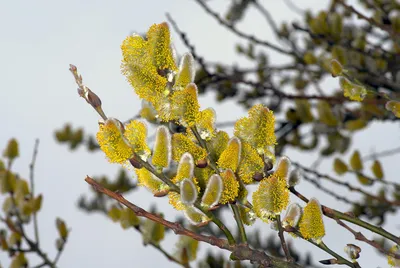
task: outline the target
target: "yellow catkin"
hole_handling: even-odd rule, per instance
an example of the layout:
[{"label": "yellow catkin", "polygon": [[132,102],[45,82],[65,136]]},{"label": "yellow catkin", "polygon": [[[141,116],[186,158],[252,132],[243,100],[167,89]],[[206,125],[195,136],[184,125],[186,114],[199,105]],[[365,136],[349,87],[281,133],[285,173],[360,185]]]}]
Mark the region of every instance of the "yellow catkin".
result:
[{"label": "yellow catkin", "polygon": [[257,150],[259,154],[263,154],[267,151],[269,151],[269,147],[276,144],[276,137],[274,132],[275,118],[272,111],[260,104],[254,106],[248,112],[249,116],[239,119],[236,123],[234,129],[234,135],[249,143]]},{"label": "yellow catkin", "polygon": [[123,42],[121,46],[123,58],[121,67],[122,73],[126,76],[128,81],[134,89],[136,94],[141,98],[152,103],[154,105],[158,99],[163,97],[167,82],[166,78],[159,75],[156,66],[153,65],[151,56],[149,53],[148,44],[140,35],[134,35],[132,36],[128,36]]},{"label": "yellow catkin", "polygon": [[304,212],[299,224],[299,229],[302,236],[306,239],[312,239],[318,242],[325,234],[325,229],[323,221],[323,216],[320,204],[315,198],[311,198],[307,204],[304,209]]},{"label": "yellow catkin", "polygon": [[235,200],[239,193],[239,183],[236,178],[234,173],[230,170],[227,170],[223,172],[222,171],[221,176],[223,184],[223,189],[222,194],[219,201],[221,204],[225,204],[231,202]]},{"label": "yellow catkin", "polygon": [[157,69],[162,70],[167,69],[175,71],[177,70],[177,68],[173,55],[171,48],[171,40],[169,28],[167,23],[164,22],[160,24],[153,24],[149,29],[147,33],[149,55],[151,56],[153,64]]},{"label": "yellow catkin", "polygon": [[206,208],[209,208],[215,206],[220,200],[222,192],[224,188],[223,181],[222,183],[222,178],[217,174],[213,174],[209,179],[207,186],[202,197],[201,205]]},{"label": "yellow catkin", "polygon": [[253,207],[254,211],[259,218],[265,222],[269,222],[274,219],[276,215],[280,214],[287,206],[289,201],[289,192],[287,188],[287,184],[285,180],[276,176],[272,175],[267,178],[262,180],[259,185],[257,189],[253,194]]},{"label": "yellow catkin", "polygon": [[147,136],[147,127],[145,123],[138,120],[132,120],[125,126],[125,130],[124,135],[126,139],[129,143],[136,154],[137,153],[145,162],[151,153],[150,149],[147,144],[146,140]]},{"label": "yellow catkin", "polygon": [[135,169],[136,175],[137,175],[138,183],[139,186],[143,186],[150,190],[152,193],[156,193],[160,191],[164,190],[168,188],[166,184],[165,184],[151,173],[151,172],[144,168],[140,168],[142,169]]},{"label": "yellow catkin", "polygon": [[195,162],[195,163],[200,160],[206,159],[207,153],[205,149],[199,146],[191,140],[184,134],[180,133],[175,133],[172,137],[172,157],[174,161],[178,162],[184,153],[188,152],[192,155]]},{"label": "yellow catkin", "polygon": [[198,102],[197,93],[197,86],[193,83],[187,85],[185,89],[180,91],[175,91],[171,97],[171,111],[172,117],[177,123],[182,125],[186,127],[193,127],[200,118],[200,106]]},{"label": "yellow catkin", "polygon": [[253,182],[253,176],[256,174],[254,173],[258,173],[262,174],[263,172],[264,167],[264,163],[262,159],[258,154],[256,150],[248,143],[246,142],[242,142],[242,147],[241,160],[240,165],[238,170],[238,174],[240,178],[245,184],[249,184]]},{"label": "yellow catkin", "polygon": [[[391,268],[392,267],[397,268],[395,267],[400,267],[400,260],[398,259],[396,259],[390,256],[388,256],[388,264],[389,264]],[[400,247],[398,245],[394,245],[390,250],[391,253],[400,254]]]},{"label": "yellow catkin", "polygon": [[175,209],[179,211],[184,210],[185,210],[186,206],[186,205],[183,204],[180,197],[180,194],[175,192],[169,192],[168,195],[169,200],[169,204],[171,204]]},{"label": "yellow catkin", "polygon": [[229,139],[229,135],[224,131],[219,131],[215,134],[217,135],[211,139],[211,140],[207,142],[210,153],[211,158],[215,160],[215,161],[218,160],[221,154],[225,149],[228,143]]},{"label": "yellow catkin", "polygon": [[215,132],[215,127],[216,115],[215,110],[211,108],[208,108],[200,112],[200,115],[198,120],[196,124],[197,129],[202,139],[207,140],[207,141],[214,137],[216,133]]},{"label": "yellow catkin", "polygon": [[124,138],[122,134],[121,130],[119,126],[120,123],[114,119],[109,119],[103,124],[99,124],[99,130],[96,135],[96,138],[102,151],[105,153],[110,162],[115,163],[123,163],[127,160],[132,157],[133,153],[131,148]]},{"label": "yellow catkin", "polygon": [[158,167],[164,167],[164,168],[168,167],[171,159],[171,138],[170,133],[167,127],[163,126],[159,126],[157,129],[155,143],[152,158],[152,164]]},{"label": "yellow catkin", "polygon": [[220,168],[225,169],[230,169],[235,172],[236,172],[237,169],[239,165],[241,156],[241,141],[236,137],[234,137],[230,139],[226,148],[221,154],[219,158],[217,163]]}]

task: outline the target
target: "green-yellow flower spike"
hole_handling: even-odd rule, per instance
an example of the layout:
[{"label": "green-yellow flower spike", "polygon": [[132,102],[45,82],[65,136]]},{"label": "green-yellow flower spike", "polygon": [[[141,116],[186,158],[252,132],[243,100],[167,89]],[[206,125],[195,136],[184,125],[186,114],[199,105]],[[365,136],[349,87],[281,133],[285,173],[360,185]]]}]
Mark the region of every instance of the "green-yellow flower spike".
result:
[{"label": "green-yellow flower spike", "polygon": [[176,176],[171,180],[175,183],[178,183],[182,181],[182,180],[186,178],[191,179],[193,178],[194,168],[194,161],[192,155],[189,153],[184,153],[181,158],[178,165],[177,172]]},{"label": "green-yellow flower spike", "polygon": [[282,226],[285,227],[289,226],[295,228],[296,228],[299,222],[302,215],[302,209],[300,205],[296,203],[293,203],[288,206],[285,216],[282,220]]},{"label": "green-yellow flower spike", "polygon": [[174,91],[175,90],[183,90],[189,83],[193,83],[194,81],[195,73],[194,60],[192,54],[188,53],[184,53],[182,57],[180,62],[179,69],[175,77]]},{"label": "green-yellow flower spike", "polygon": [[185,216],[189,221],[192,225],[202,225],[209,222],[210,220],[203,212],[196,208],[192,206],[187,206],[184,211],[184,214]]},{"label": "green-yellow flower spike", "polygon": [[248,112],[249,116],[239,119],[236,123],[234,129],[234,135],[249,143],[256,149],[259,154],[263,154],[267,151],[269,151],[269,146],[276,144],[276,137],[274,131],[275,118],[272,111],[260,104],[254,106]]},{"label": "green-yellow flower spike", "polygon": [[210,152],[211,159],[218,160],[222,152],[225,150],[229,140],[229,135],[224,131],[218,131],[216,134],[216,136],[212,138],[209,142],[207,142]]},{"label": "green-yellow flower spike", "polygon": [[123,41],[121,46],[123,58],[121,68],[123,73],[127,78],[127,79],[132,86],[139,97],[148,101],[155,105],[156,101],[164,96],[166,91],[167,79],[158,74],[156,66],[153,65],[153,59],[149,53],[148,44],[141,36],[137,35],[129,36]]},{"label": "green-yellow flower spike", "polygon": [[127,229],[131,227],[136,227],[140,225],[140,220],[136,214],[130,209],[129,208],[125,208],[121,210],[120,220],[120,224],[123,229]]},{"label": "green-yellow flower spike", "polygon": [[203,190],[205,190],[207,184],[209,179],[215,172],[210,166],[206,166],[208,167],[202,168],[195,167],[194,171],[194,175],[195,177],[198,181],[199,187]]},{"label": "green-yellow flower spike", "polygon": [[289,176],[290,162],[289,158],[285,156],[282,156],[278,163],[275,172],[274,170],[274,175],[279,178],[283,179],[287,181]]},{"label": "green-yellow flower spike", "polygon": [[353,170],[358,171],[362,170],[363,169],[363,165],[360,154],[358,150],[355,150],[350,159],[350,165]]},{"label": "green-yellow flower spike", "polygon": [[232,137],[229,141],[226,148],[221,154],[219,158],[217,163],[220,168],[226,169],[230,169],[236,172],[237,169],[239,165],[241,158],[241,140],[236,137]]},{"label": "green-yellow flower spike", "polygon": [[147,144],[146,140],[147,136],[147,127],[145,123],[138,120],[132,120],[125,126],[125,130],[124,135],[126,139],[129,143],[136,154],[138,154],[145,162],[151,153],[151,151]]},{"label": "green-yellow flower spike", "polygon": [[99,130],[97,133],[96,138],[102,151],[105,153],[110,162],[115,163],[123,163],[132,157],[133,151],[126,139],[124,137],[121,130],[122,126],[120,122],[115,119],[109,119],[103,124],[99,124]]},{"label": "green-yellow flower spike", "polygon": [[198,121],[196,122],[196,126],[201,138],[208,141],[215,136],[215,127],[216,115],[215,110],[211,108],[208,108],[200,112],[200,115]]},{"label": "green-yellow flower spike", "polygon": [[180,124],[186,127],[193,127],[200,118],[200,106],[198,102],[197,91],[198,93],[197,86],[193,83],[189,83],[184,90],[175,91],[171,97],[171,118],[175,120]]},{"label": "green-yellow flower spike", "polygon": [[207,155],[207,153],[205,149],[199,146],[191,140],[184,134],[180,133],[175,133],[172,137],[172,157],[174,161],[178,162],[182,156],[183,154],[187,152],[191,154],[196,164],[197,161],[206,159]]},{"label": "green-yellow flower spike", "polygon": [[171,204],[175,209],[179,211],[184,210],[186,209],[186,205],[183,204],[180,197],[180,194],[175,192],[169,192],[168,195],[169,200],[169,204]]},{"label": "green-yellow flower spike", "polygon": [[222,180],[223,184],[223,189],[220,201],[221,204],[225,204],[229,202],[233,202],[237,197],[239,193],[239,183],[236,178],[234,172],[229,169],[221,173]]},{"label": "green-yellow flower spike", "polygon": [[289,193],[286,181],[276,176],[272,175],[267,178],[262,180],[259,185],[257,190],[253,194],[253,207],[254,211],[259,218],[264,222],[269,223],[275,216],[280,214],[282,210],[286,209],[289,201]]},{"label": "green-yellow flower spike", "polygon": [[157,129],[156,134],[156,138],[153,152],[152,159],[151,160],[153,165],[157,167],[164,167],[164,168],[168,167],[171,160],[171,136],[169,131],[167,127],[163,126],[159,126]]},{"label": "green-yellow flower spike", "polygon": [[302,236],[306,239],[312,239],[319,243],[325,234],[325,229],[323,221],[323,216],[320,203],[315,198],[311,198],[307,204],[304,209],[304,212],[299,224],[299,230]]},{"label": "green-yellow flower spike", "polygon": [[193,205],[195,202],[197,198],[198,194],[196,186],[192,180],[187,178],[186,178],[182,180],[180,184],[180,188],[181,200],[184,205]]},{"label": "green-yellow flower spike", "polygon": [[223,191],[224,187],[221,177],[217,174],[213,174],[209,179],[206,189],[202,197],[201,205],[206,208],[211,208],[218,204],[220,200],[222,191]]},{"label": "green-yellow flower spike", "polygon": [[359,102],[363,100],[367,94],[367,89],[366,91],[365,87],[355,84],[352,83],[345,78],[342,77],[340,80],[340,85],[344,93],[344,96],[349,98],[350,100],[357,101]]},{"label": "green-yellow flower spike", "polygon": [[239,167],[238,174],[240,178],[245,184],[249,184],[253,182],[253,177],[256,173],[263,174],[264,167],[264,163],[262,158],[259,155],[256,150],[250,144],[246,142],[242,142],[241,162],[240,163]]},{"label": "green-yellow flower spike", "polygon": [[390,111],[398,118],[400,118],[400,102],[396,101],[395,101],[391,100],[393,101],[388,101],[385,105],[386,110]]},{"label": "green-yellow flower spike", "polygon": [[142,169],[135,169],[139,186],[143,186],[150,190],[153,194],[155,194],[161,191],[167,190],[168,186],[159,179],[153,174],[145,168],[140,168]]},{"label": "green-yellow flower spike", "polygon": [[[390,266],[391,267],[395,268],[400,267],[400,260],[398,259],[396,259],[390,256],[388,256],[388,263]],[[391,253],[400,254],[400,246],[396,245],[394,245],[390,250]]]},{"label": "green-yellow flower spike", "polygon": [[147,33],[149,55],[151,56],[152,62],[155,67],[159,70],[163,70],[168,69],[173,71],[177,70],[176,64],[173,55],[171,47],[171,39],[168,24],[164,22],[160,24],[155,24],[150,27]]}]

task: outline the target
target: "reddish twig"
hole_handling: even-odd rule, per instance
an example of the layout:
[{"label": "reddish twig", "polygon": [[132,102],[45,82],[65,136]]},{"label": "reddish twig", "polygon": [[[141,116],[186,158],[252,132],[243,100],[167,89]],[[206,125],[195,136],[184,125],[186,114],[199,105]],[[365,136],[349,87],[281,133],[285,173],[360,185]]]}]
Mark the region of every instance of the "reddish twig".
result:
[{"label": "reddish twig", "polygon": [[84,180],[93,187],[95,191],[102,193],[124,205],[134,212],[137,216],[146,218],[173,230],[175,234],[187,236],[199,241],[230,251],[235,259],[240,260],[248,260],[252,263],[259,265],[259,267],[285,267],[289,268],[294,267],[301,267],[300,265],[283,261],[267,255],[262,251],[252,249],[246,244],[236,244],[230,245],[227,240],[218,238],[214,236],[208,236],[196,233],[183,227],[181,224],[168,221],[137,206],[127,200],[120,194],[109,190],[88,176]]}]

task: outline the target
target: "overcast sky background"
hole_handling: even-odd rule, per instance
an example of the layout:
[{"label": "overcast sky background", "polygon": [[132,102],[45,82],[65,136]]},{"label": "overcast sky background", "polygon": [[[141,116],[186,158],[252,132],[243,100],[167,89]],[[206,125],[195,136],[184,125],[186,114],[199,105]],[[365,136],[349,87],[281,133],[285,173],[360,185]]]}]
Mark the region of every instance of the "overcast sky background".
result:
[{"label": "overcast sky background", "polygon": [[[44,194],[43,208],[39,215],[41,246],[52,258],[55,254],[55,241],[57,234],[54,221],[57,216],[63,218],[72,230],[64,252],[59,262],[59,267],[157,267],[178,267],[168,261],[151,247],[143,247],[140,235],[134,231],[125,231],[102,215],[87,215],[77,209],[76,202],[80,194],[90,191],[84,180],[85,175],[114,175],[118,167],[107,162],[102,153],[90,154],[83,149],[71,154],[66,147],[58,145],[54,139],[53,131],[70,121],[75,127],[84,127],[88,133],[96,133],[98,116],[76,93],[76,85],[68,69],[70,63],[75,64],[82,75],[85,83],[102,98],[104,110],[110,116],[125,120],[136,114],[141,103],[120,72],[120,45],[123,39],[133,31],[146,32],[150,25],[164,21],[166,12],[170,13],[196,46],[198,53],[215,62],[246,64],[244,60],[236,56],[234,46],[238,39],[219,25],[194,2],[189,0],[149,1],[42,1],[4,1],[0,2],[0,110],[3,122],[0,128],[0,145],[2,151],[9,138],[14,137],[19,140],[21,157],[15,162],[14,169],[27,179],[35,138],[41,139],[36,168],[36,191]],[[374,123],[368,130],[356,135],[356,141],[353,146],[365,154],[377,150],[388,149],[398,144],[398,125]],[[355,241],[348,232],[339,228],[330,219],[324,219],[327,226],[326,244],[342,255],[345,243],[354,243],[362,247],[360,264],[364,267],[387,267],[386,261],[367,245]],[[202,108],[211,107],[216,108],[219,122],[230,121],[245,115],[245,110],[230,101],[216,107],[213,94],[201,97]],[[262,17],[253,8],[239,27],[266,40],[274,40],[273,36]],[[142,189],[129,196],[129,200],[147,209],[156,202],[169,220],[173,220],[174,212],[164,199],[155,200],[149,192]],[[297,19],[298,15],[290,11],[282,1],[264,1],[265,5],[277,21]],[[323,203],[346,211],[348,206],[325,196],[305,182],[300,185],[300,190],[310,197],[314,196],[321,199]],[[315,261],[329,258],[329,255],[298,239],[293,241],[296,247],[304,251],[313,251]],[[387,179],[398,180],[395,157],[383,160]],[[317,155],[307,155],[291,150],[286,153],[292,159],[309,165],[316,159]],[[303,0],[299,6],[311,7],[314,12],[326,6],[329,1],[313,0]],[[385,228],[399,234],[399,217],[391,216]],[[225,11],[229,1],[216,0],[210,5],[216,10]],[[174,32],[173,37],[178,54],[188,51]],[[331,172],[332,161],[328,160],[319,167],[322,172]],[[162,245],[172,250],[175,237],[171,235]],[[258,223],[266,236],[273,232],[268,225]],[[9,263],[5,254],[0,252],[0,263],[7,267]],[[337,87],[337,82],[331,80],[326,86]],[[281,57],[272,56],[272,60],[279,64]],[[31,265],[39,264],[39,260],[33,257]],[[201,252],[208,248],[201,244]],[[232,221],[227,215],[226,221]]]}]

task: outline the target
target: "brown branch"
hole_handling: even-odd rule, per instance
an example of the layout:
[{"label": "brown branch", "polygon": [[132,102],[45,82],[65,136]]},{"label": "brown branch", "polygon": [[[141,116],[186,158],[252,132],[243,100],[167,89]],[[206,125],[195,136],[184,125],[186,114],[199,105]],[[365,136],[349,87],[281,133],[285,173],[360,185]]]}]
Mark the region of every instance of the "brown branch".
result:
[{"label": "brown branch", "polygon": [[338,219],[336,219],[336,222],[343,227],[349,231],[353,234],[356,240],[362,241],[370,245],[375,248],[379,251],[384,254],[392,257],[398,259],[400,259],[400,254],[395,254],[394,252],[390,252],[390,251],[384,248],[377,242],[376,241],[367,239],[361,232],[357,232],[342,221]]},{"label": "brown branch", "polygon": [[252,249],[246,244],[236,244],[230,245],[227,240],[218,238],[214,236],[208,236],[196,233],[183,227],[181,224],[168,221],[137,206],[127,200],[120,194],[109,190],[88,176],[84,180],[93,187],[95,191],[102,193],[124,205],[134,212],[137,216],[146,218],[173,230],[175,234],[188,236],[198,241],[203,242],[216,247],[230,251],[235,259],[240,260],[248,260],[252,263],[259,265],[259,267],[277,267],[294,268],[301,267],[300,265],[283,261],[267,255],[262,251]]},{"label": "brown branch", "polygon": [[290,254],[289,249],[287,246],[284,236],[283,229],[280,217],[280,215],[277,215],[276,220],[276,221],[278,228],[278,235],[281,242],[281,245],[286,257],[287,261],[292,262],[294,261]]}]

